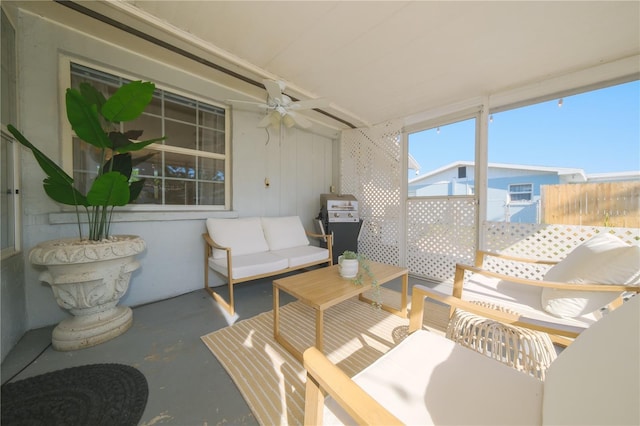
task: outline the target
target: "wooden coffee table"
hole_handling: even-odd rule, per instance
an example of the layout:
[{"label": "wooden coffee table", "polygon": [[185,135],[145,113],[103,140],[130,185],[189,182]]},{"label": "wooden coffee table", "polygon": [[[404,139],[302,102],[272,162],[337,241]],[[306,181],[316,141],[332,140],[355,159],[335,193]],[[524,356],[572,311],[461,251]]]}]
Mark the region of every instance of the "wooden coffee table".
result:
[{"label": "wooden coffee table", "polygon": [[[298,351],[280,332],[279,327],[280,315],[279,306],[281,290],[291,295],[315,310],[316,338],[315,347],[323,351],[323,316],[325,310],[354,296],[359,296],[360,300],[373,302],[362,295],[372,288],[370,279],[365,272],[362,285],[353,284],[352,279],[343,278],[339,275],[338,264],[308,272],[291,276],[273,281],[274,338],[293,355],[302,362],[302,352]],[[382,304],[382,309],[403,317],[407,318],[408,270],[405,268],[373,262],[369,262],[371,270],[380,285],[402,276],[401,306],[400,310]]]}]

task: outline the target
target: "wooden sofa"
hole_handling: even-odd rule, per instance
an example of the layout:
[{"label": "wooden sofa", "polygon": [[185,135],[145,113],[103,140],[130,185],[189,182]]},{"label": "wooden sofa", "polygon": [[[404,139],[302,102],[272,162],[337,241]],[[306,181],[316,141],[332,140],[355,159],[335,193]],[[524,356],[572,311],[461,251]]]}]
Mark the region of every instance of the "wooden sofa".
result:
[{"label": "wooden sofa", "polygon": [[[289,216],[285,217],[258,217],[227,219],[218,219],[210,218],[206,220],[207,233],[203,234],[204,242],[204,287],[231,315],[235,314],[233,286],[238,283],[281,274],[326,263],[328,266],[333,264],[331,235],[324,235],[306,232],[298,216]],[[228,302],[209,285],[209,269],[227,278],[228,282],[229,300]],[[328,249],[311,245],[308,237],[326,240]]]},{"label": "wooden sofa", "polygon": [[[437,334],[421,329],[424,298],[433,295],[426,287],[413,286],[410,336],[351,379],[314,347],[307,349],[304,354],[304,365],[307,371],[305,403],[305,425],[337,424],[421,424],[509,425],[522,424],[640,424],[640,379],[640,296],[635,297],[582,332],[571,346],[565,349],[549,367],[544,381],[518,371],[485,355],[457,344]],[[517,316],[481,307],[451,296],[435,295],[435,299],[508,323],[517,323]]]}]

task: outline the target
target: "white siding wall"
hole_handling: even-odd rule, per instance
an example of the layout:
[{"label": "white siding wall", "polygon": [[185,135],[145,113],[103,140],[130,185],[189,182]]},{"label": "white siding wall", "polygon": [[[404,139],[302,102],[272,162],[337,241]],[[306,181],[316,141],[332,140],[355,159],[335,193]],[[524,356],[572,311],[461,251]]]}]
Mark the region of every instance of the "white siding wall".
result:
[{"label": "white siding wall", "polygon": [[[59,76],[59,59],[62,54],[74,56],[97,64],[107,64],[126,73],[134,73],[142,78],[221,101],[235,98],[236,91],[229,88],[229,78],[153,47],[139,47],[140,40],[128,39],[111,28],[112,39],[105,41],[97,36],[92,36],[28,13],[21,13],[18,30],[19,72],[19,126],[26,136],[57,162],[61,157],[60,115],[65,109],[60,100],[61,87]],[[277,131],[272,131],[270,143],[265,146],[266,132],[256,126],[261,117],[256,112],[236,111],[233,115],[232,143],[233,215],[241,216],[264,215],[300,215],[306,227],[312,229],[312,221],[319,209],[319,194],[328,191],[331,184],[335,184],[332,162],[335,139],[295,129],[286,129],[281,141]],[[140,258],[142,267],[133,274],[131,286],[122,300],[123,304],[132,306],[166,298],[201,288],[203,284],[203,245],[200,233],[205,232],[204,218],[220,213],[208,212],[174,212],[146,213],[136,212],[118,215],[118,222],[113,225],[114,233],[140,235],[147,243],[148,249]],[[25,254],[38,243],[50,239],[76,237],[77,226],[68,220],[68,214],[59,214],[61,207],[48,199],[42,188],[43,175],[29,151],[22,151],[24,248]],[[56,304],[49,286],[39,281],[40,270],[32,266],[24,255],[27,330],[56,323],[69,315]],[[104,29],[102,25],[68,10],[79,28],[89,28],[97,34]],[[264,177],[270,178],[271,186],[265,189]]]}]

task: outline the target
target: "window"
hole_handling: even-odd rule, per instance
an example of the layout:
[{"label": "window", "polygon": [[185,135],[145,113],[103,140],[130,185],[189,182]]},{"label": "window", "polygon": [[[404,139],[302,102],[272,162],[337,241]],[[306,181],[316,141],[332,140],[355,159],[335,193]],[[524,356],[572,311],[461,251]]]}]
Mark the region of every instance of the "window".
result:
[{"label": "window", "polygon": [[17,185],[18,175],[15,167],[18,163],[16,159],[18,151],[11,134],[5,131],[7,124],[17,125],[16,68],[15,31],[3,9],[1,15],[1,36],[2,40],[1,73],[1,80],[2,96],[0,118],[2,130],[0,135],[1,139],[0,144],[0,234],[2,259],[20,250],[20,235],[18,227],[19,210],[20,206],[18,197],[19,193]]},{"label": "window", "polygon": [[[133,178],[145,178],[145,186],[135,204],[183,206],[205,206],[209,208],[224,209],[228,208],[230,186],[229,175],[227,113],[225,108],[163,89],[156,86],[154,97],[144,113],[136,120],[121,124],[121,131],[142,130],[142,140],[166,136],[165,140],[133,154],[134,162]],[[109,96],[121,85],[129,80],[72,62],[71,67],[71,86],[77,88],[83,82],[89,82]],[[98,159],[92,149],[74,137],[73,156],[73,167],[74,179],[81,190],[87,190],[97,172]]]},{"label": "window", "polygon": [[511,202],[519,202],[526,201],[528,202],[532,200],[533,186],[532,184],[510,184],[508,189],[509,193],[509,198]]}]

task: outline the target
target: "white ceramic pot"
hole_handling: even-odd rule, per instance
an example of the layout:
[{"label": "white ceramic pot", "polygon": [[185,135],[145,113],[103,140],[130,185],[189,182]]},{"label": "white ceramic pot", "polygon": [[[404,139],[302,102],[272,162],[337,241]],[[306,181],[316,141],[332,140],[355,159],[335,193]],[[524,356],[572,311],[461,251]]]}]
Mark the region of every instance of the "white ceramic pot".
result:
[{"label": "white ceramic pot", "polygon": [[344,259],[341,254],[338,258],[339,272],[342,277],[347,278],[354,278],[357,276],[359,268],[359,263],[357,259]]},{"label": "white ceramic pot", "polygon": [[141,266],[135,257],[146,249],[145,241],[136,236],[122,235],[99,241],[81,241],[77,239],[47,241],[36,246],[30,253],[29,258],[32,264],[45,266],[47,270],[41,273],[40,280],[50,284],[58,304],[71,312],[74,316],[60,322],[53,330],[52,343],[55,349],[64,351],[80,349],[97,345],[120,335],[132,326],[132,312],[129,307],[117,306],[118,302],[128,289],[131,273]]}]

